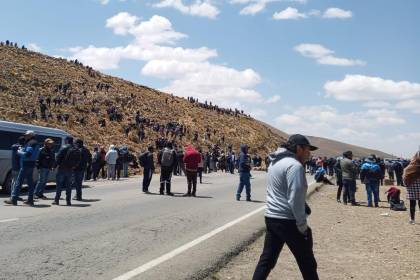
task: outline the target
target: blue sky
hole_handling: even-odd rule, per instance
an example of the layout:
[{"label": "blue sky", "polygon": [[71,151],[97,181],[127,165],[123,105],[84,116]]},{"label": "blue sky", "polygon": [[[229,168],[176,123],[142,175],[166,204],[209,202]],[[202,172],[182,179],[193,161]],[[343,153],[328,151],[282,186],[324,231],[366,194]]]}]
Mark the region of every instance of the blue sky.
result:
[{"label": "blue sky", "polygon": [[185,97],[193,95],[201,100],[207,99],[224,106],[237,107],[289,133],[301,133],[325,137],[383,150],[397,155],[410,156],[419,148],[420,142],[420,31],[420,19],[416,16],[420,10],[420,1],[412,0],[329,1],[305,0],[76,0],[69,1],[40,0],[2,1],[0,12],[0,40],[16,41],[46,54],[78,59],[104,72]]}]

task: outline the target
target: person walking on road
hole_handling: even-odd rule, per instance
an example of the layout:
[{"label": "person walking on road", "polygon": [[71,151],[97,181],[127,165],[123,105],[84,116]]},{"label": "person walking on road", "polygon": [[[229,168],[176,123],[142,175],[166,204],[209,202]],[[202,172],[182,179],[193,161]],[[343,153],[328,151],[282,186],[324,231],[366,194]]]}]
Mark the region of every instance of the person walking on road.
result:
[{"label": "person walking on road", "polygon": [[404,184],[407,189],[407,198],[410,204],[410,218],[409,223],[415,225],[415,216],[416,200],[420,210],[420,151],[415,154],[415,155],[412,159],[409,164],[404,170],[403,176]]},{"label": "person walking on road", "polygon": [[50,172],[54,168],[55,162],[55,155],[52,149],[54,145],[54,141],[50,138],[44,139],[44,146],[40,150],[38,158],[36,163],[38,170],[38,181],[35,188],[35,196],[40,199],[48,199],[44,194],[44,190],[47,183]]},{"label": "person walking on road", "polygon": [[305,201],[308,187],[305,174],[304,163],[309,159],[311,151],[317,150],[317,147],[311,145],[305,136],[297,134],[290,136],[287,142],[274,153],[270,155],[271,163],[268,170],[267,189],[267,207],[265,213],[266,233],[263,251],[261,255],[253,276],[252,280],[266,280],[270,272],[275,266],[280,253],[285,243],[295,257],[304,280],[318,280],[317,265],[313,251],[313,242],[311,229],[307,223],[307,217],[311,212]]},{"label": "person walking on road", "polygon": [[201,155],[192,145],[188,145],[185,150],[185,155],[184,153],[183,161],[185,165],[185,169],[187,180],[188,188],[187,192],[184,196],[191,196],[191,194],[194,198],[196,195],[197,183],[197,178],[198,166],[201,161]]},{"label": "person walking on road", "polygon": [[148,151],[147,151],[143,153],[139,156],[139,162],[140,166],[144,168],[143,178],[142,187],[143,192],[148,193],[149,193],[149,188],[151,181],[155,168],[153,156],[154,149],[152,145],[148,145]]},{"label": "person walking on road", "polygon": [[248,154],[248,146],[244,144],[242,144],[240,148],[241,151],[239,157],[239,168],[238,168],[240,180],[237,190],[236,197],[237,201],[240,201],[242,191],[245,186],[246,192],[246,199],[247,201],[251,201],[251,185],[250,181],[251,173],[250,175],[251,167],[251,159],[249,155]]}]

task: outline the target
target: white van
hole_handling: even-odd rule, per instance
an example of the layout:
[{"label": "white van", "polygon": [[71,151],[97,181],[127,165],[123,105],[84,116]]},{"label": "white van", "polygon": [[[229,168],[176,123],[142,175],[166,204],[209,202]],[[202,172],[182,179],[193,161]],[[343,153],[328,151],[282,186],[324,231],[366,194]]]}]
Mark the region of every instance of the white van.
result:
[{"label": "white van", "polygon": [[[27,130],[31,130],[35,132],[37,140],[42,147],[45,138],[51,138],[54,142],[54,152],[57,153],[60,148],[64,145],[64,141],[66,137],[71,135],[64,131],[59,129],[50,128],[26,124],[4,121],[0,121],[0,183],[2,187],[2,192],[6,193],[10,193],[11,189],[11,170],[12,166],[11,159],[12,152],[11,151],[11,146],[18,142],[18,138],[24,134]],[[50,172],[49,178],[48,182],[53,182],[55,179],[55,172]],[[37,179],[37,171],[35,168],[34,177],[35,182]]]}]

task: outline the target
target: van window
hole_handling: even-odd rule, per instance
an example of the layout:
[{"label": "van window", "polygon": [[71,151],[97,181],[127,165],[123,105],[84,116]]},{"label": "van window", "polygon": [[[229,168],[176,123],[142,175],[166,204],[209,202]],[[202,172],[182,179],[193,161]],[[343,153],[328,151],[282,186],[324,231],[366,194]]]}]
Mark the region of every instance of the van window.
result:
[{"label": "van window", "polygon": [[23,133],[7,131],[0,131],[0,150],[10,150],[12,145],[18,142],[18,138],[23,135]]},{"label": "van window", "polygon": [[[25,133],[6,131],[0,131],[0,150],[10,150],[12,145],[18,142],[18,138],[24,134]],[[62,143],[62,139],[61,137],[57,137],[44,135],[36,135],[36,140],[39,142],[40,146],[43,146],[43,143],[46,138],[51,138],[54,142],[53,152],[57,153],[61,147]]]}]

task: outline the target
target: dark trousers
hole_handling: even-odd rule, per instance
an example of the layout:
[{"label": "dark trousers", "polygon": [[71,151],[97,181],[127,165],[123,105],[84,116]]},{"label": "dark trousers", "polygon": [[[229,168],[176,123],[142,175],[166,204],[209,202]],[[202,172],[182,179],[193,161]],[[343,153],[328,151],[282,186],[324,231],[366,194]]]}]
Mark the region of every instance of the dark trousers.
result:
[{"label": "dark trousers", "polygon": [[396,171],[396,176],[397,186],[404,186],[402,177],[402,173],[397,173]]},{"label": "dark trousers", "polygon": [[93,163],[92,166],[92,174],[93,180],[95,180],[96,181],[98,177],[100,169],[100,164],[98,163]]},{"label": "dark trousers", "polygon": [[11,199],[16,202],[20,194],[20,191],[23,184],[25,179],[28,185],[28,202],[33,202],[33,198],[35,186],[35,182],[33,180],[33,174],[34,168],[30,167],[22,167],[19,171],[17,178],[13,186],[12,187],[12,192]]},{"label": "dark trousers", "polygon": [[75,188],[76,190],[76,198],[81,200],[82,198],[82,188],[83,180],[85,172],[82,170],[77,170],[73,172],[72,181],[72,188]]},{"label": "dark trousers", "polygon": [[[337,201],[341,199],[341,197],[343,186],[342,180],[341,180],[337,182],[338,187],[337,192]],[[343,199],[344,201],[344,198]]]},{"label": "dark trousers", "polygon": [[160,181],[160,193],[163,194],[166,187],[166,192],[167,194],[171,193],[171,182],[172,168],[170,167],[166,167],[162,166],[161,168]]},{"label": "dark trousers", "polygon": [[307,236],[304,236],[297,228],[295,220],[275,219],[265,217],[266,227],[266,233],[263,251],[261,255],[252,279],[255,280],[265,280],[268,276],[270,272],[275,266],[280,253],[285,243],[287,245],[294,256],[301,272],[304,280],[318,280],[317,269],[317,264],[313,252],[313,242],[311,230],[308,228]]},{"label": "dark trousers", "polygon": [[198,169],[198,176],[200,181],[200,185],[202,183],[202,179],[203,169],[204,168],[200,167]]},{"label": "dark trousers", "polygon": [[66,200],[69,204],[71,201],[72,183],[71,185],[73,173],[73,171],[59,170],[56,175],[56,191],[55,202],[59,202],[61,195],[61,194],[63,187],[66,191]]},{"label": "dark trousers", "polygon": [[196,194],[197,180],[197,171],[191,171],[187,170],[186,172],[188,187],[188,194],[192,194],[194,195]]},{"label": "dark trousers", "polygon": [[[413,221],[415,218],[415,214],[416,200],[410,200],[410,216]],[[418,202],[419,208],[420,210],[420,199]]]},{"label": "dark trousers", "polygon": [[152,179],[153,171],[151,168],[145,168],[144,171],[143,178],[142,189],[143,187],[143,192],[147,192],[148,190]]},{"label": "dark trousers", "polygon": [[355,202],[356,180],[347,179],[343,179],[343,183],[344,193],[343,202],[345,203],[350,202],[354,204]]}]

